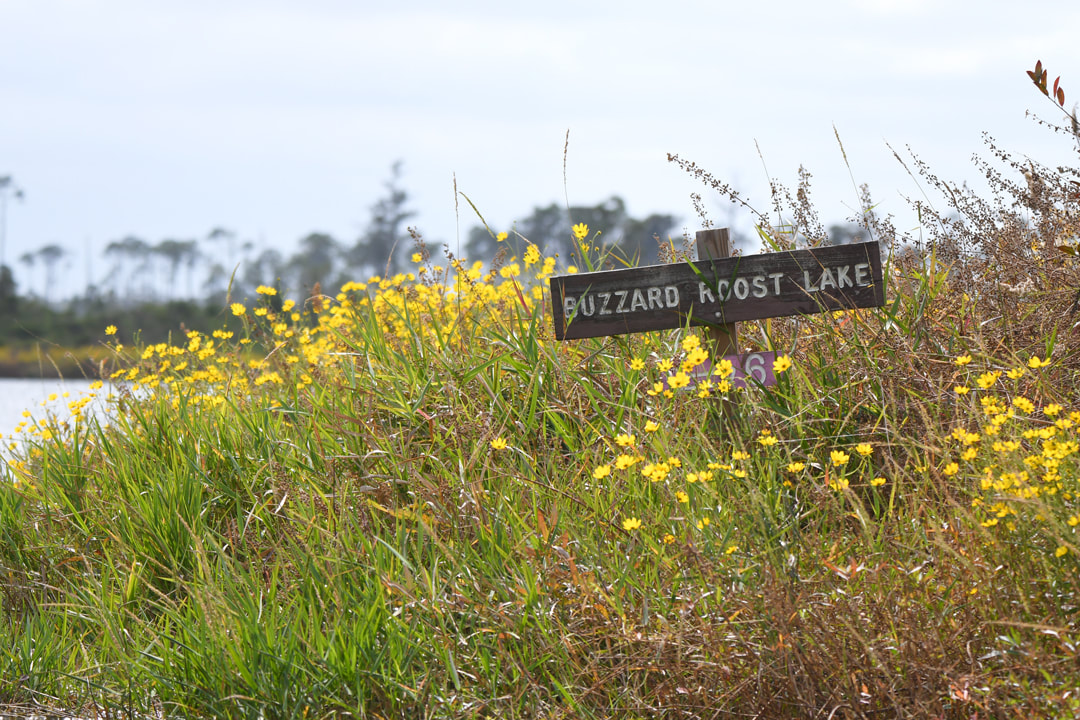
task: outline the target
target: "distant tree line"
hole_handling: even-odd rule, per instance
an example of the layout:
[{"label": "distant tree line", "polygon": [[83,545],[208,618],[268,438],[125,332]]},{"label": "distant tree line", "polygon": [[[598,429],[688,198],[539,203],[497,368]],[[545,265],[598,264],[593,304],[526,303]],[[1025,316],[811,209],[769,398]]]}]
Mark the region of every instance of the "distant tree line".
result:
[{"label": "distant tree line", "polygon": [[[289,256],[220,226],[200,238],[167,238],[154,242],[132,234],[109,242],[104,250],[105,272],[89,283],[78,304],[99,303],[106,307],[128,308],[149,303],[203,302],[220,307],[228,300],[254,296],[256,287],[267,284],[285,292],[305,294],[317,284],[331,290],[350,280],[394,275],[413,267],[410,258],[421,235],[407,224],[416,214],[409,206],[410,198],[401,181],[401,162],[393,165],[382,196],[369,208],[369,222],[354,242],[343,242],[325,232],[313,232],[300,239],[296,251]],[[507,228],[474,227],[469,231],[464,251],[467,259],[491,262],[501,250],[520,257],[527,241],[536,244],[545,254],[561,256],[563,266],[573,264],[579,250],[572,241],[571,225],[584,222],[591,230],[590,241],[616,252],[632,264],[655,264],[677,221],[671,214],[654,214],[641,219],[631,217],[622,198],[614,196],[596,206],[539,206]],[[72,260],[70,251],[55,242],[19,256],[30,277],[22,294],[44,306],[57,303]],[[427,241],[428,251],[435,255],[442,242]],[[509,235],[504,244],[497,241],[499,231]]]},{"label": "distant tree line", "polygon": [[[511,228],[502,230],[508,233],[507,242],[511,253],[520,256],[526,241],[537,245],[544,254],[550,256],[558,255],[565,265],[574,264],[579,252],[572,239],[570,229],[573,224],[583,223],[590,228],[590,238],[594,244],[615,251],[623,260],[636,265],[654,264],[662,257],[662,249],[678,222],[675,216],[668,214],[652,214],[641,220],[628,215],[624,200],[617,196],[612,197],[596,206],[562,206],[554,203],[545,207],[535,207],[531,214],[514,222]],[[499,250],[498,233],[487,227],[474,227],[468,234],[466,252],[469,259],[491,259]]]},{"label": "distant tree line", "polygon": [[[412,242],[405,223],[416,214],[407,207],[409,196],[401,185],[401,163],[396,163],[385,186],[386,193],[370,209],[370,219],[364,232],[351,244],[342,243],[325,232],[312,232],[300,240],[296,252],[288,256],[255,240],[241,238],[235,231],[219,226],[201,238],[166,238],[155,243],[133,234],[109,242],[104,250],[106,272],[88,284],[84,297],[111,306],[127,307],[144,304],[195,301],[223,304],[227,296],[236,300],[254,296],[257,286],[267,285],[302,293],[309,291],[317,282],[326,288],[366,275],[400,272]],[[55,301],[72,253],[59,244],[49,244],[18,257],[31,277],[25,295],[47,305]]]}]

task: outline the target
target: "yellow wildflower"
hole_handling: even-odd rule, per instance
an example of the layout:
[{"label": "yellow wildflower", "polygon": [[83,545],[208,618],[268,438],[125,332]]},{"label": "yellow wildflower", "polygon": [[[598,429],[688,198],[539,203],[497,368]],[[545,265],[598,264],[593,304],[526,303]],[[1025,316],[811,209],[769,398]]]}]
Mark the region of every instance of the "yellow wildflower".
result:
[{"label": "yellow wildflower", "polygon": [[713,374],[722,378],[726,378],[732,375],[734,371],[734,367],[730,360],[722,359],[713,370]]},{"label": "yellow wildflower", "polygon": [[688,386],[690,382],[689,376],[684,372],[680,372],[670,377],[668,383],[670,388],[677,389]]},{"label": "yellow wildflower", "polygon": [[536,245],[530,244],[526,249],[522,259],[527,267],[537,263],[540,259],[540,252]]},{"label": "yellow wildflower", "polygon": [[642,524],[641,520],[635,517],[630,517],[623,520],[622,526],[625,531],[632,531],[640,528]]},{"label": "yellow wildflower", "polygon": [[1015,397],[1012,402],[1013,406],[1025,413],[1030,413],[1034,411],[1034,404],[1026,398],[1022,396]]},{"label": "yellow wildflower", "polygon": [[681,366],[683,372],[688,372],[702,364],[710,358],[708,354],[704,349],[697,347],[690,351]]},{"label": "yellow wildflower", "polygon": [[490,442],[491,448],[495,450],[504,450],[507,446],[507,441],[501,437],[497,437]]},{"label": "yellow wildflower", "polygon": [[792,362],[789,356],[785,354],[777,357],[774,361],[773,365],[774,373],[779,374],[791,368]]}]

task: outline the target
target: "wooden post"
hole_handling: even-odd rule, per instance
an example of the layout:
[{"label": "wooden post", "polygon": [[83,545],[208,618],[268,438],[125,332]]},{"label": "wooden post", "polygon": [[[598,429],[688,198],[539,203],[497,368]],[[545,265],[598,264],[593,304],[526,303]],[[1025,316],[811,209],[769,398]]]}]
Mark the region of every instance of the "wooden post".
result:
[{"label": "wooden post", "polygon": [[[728,228],[723,228],[698,231],[695,236],[697,253],[699,261],[728,258],[731,254]],[[714,368],[724,356],[738,353],[737,340],[737,323],[731,323],[720,325],[711,325],[708,330],[712,345],[711,359]]]}]

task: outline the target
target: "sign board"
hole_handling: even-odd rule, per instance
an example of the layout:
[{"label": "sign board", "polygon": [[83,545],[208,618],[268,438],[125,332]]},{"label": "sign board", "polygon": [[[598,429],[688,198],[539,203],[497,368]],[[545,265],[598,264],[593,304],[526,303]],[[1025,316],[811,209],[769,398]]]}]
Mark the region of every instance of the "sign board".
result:
[{"label": "sign board", "polygon": [[880,250],[876,242],[817,248],[551,277],[550,283],[556,339],[565,340],[678,328],[687,325],[717,325],[764,318],[884,305],[884,292]]},{"label": "sign board", "polygon": [[[724,379],[734,388],[744,388],[754,383],[767,387],[776,385],[776,378],[774,370],[774,363],[777,357],[775,351],[766,351],[734,355],[725,355],[722,359],[730,361],[734,372],[725,379],[712,374],[712,364],[709,359],[697,367],[689,374],[690,380],[689,387],[693,387],[707,380],[717,384]],[[668,381],[675,372],[662,379],[665,389],[668,387]]]}]

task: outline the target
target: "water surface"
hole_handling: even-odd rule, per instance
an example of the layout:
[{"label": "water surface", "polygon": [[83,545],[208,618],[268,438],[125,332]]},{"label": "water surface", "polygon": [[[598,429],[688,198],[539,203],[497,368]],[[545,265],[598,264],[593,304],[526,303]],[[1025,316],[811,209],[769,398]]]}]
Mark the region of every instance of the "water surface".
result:
[{"label": "water surface", "polygon": [[[70,417],[69,403],[94,392],[98,395],[87,407],[87,411],[101,413],[105,406],[104,399],[108,392],[108,386],[96,391],[90,390],[91,380],[27,379],[0,378],[0,432],[3,436],[0,446],[6,452],[13,432],[21,421],[35,422],[46,418],[49,413],[61,419]],[[30,412],[30,417],[25,416],[24,412]]]}]

